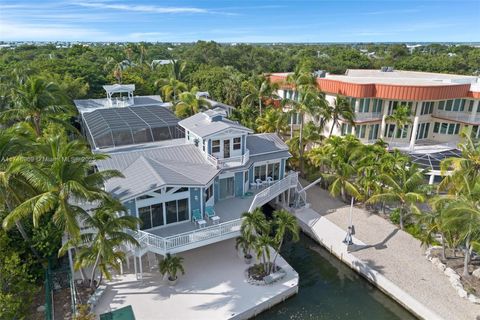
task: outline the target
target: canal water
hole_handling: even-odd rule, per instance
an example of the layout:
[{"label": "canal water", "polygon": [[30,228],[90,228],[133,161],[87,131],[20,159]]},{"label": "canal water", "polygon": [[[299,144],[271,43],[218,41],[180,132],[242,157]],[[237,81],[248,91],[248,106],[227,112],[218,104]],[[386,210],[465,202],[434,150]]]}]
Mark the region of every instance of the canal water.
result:
[{"label": "canal water", "polygon": [[300,281],[298,294],[256,317],[255,320],[321,320],[326,319],[371,320],[384,319],[393,320],[398,319],[405,320],[416,319],[415,317],[333,256],[321,246],[302,233],[299,242],[287,242],[281,251],[282,257],[299,273]]}]

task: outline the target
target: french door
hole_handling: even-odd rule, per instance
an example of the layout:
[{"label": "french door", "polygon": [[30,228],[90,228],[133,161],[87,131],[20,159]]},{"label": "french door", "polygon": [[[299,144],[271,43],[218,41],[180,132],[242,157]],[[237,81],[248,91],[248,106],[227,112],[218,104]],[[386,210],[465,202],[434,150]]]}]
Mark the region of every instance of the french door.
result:
[{"label": "french door", "polygon": [[219,183],[220,189],[220,199],[224,199],[235,196],[234,195],[234,177],[230,177],[228,178],[220,179]]}]

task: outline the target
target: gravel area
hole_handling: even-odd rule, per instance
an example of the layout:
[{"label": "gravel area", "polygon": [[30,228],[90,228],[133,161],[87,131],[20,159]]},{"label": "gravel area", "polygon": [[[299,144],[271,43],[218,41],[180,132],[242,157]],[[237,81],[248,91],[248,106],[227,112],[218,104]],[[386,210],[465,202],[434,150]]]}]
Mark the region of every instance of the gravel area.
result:
[{"label": "gravel area", "polygon": [[[353,222],[356,232],[355,237],[367,245],[356,250],[353,255],[362,260],[419,301],[433,310],[446,319],[480,319],[480,305],[476,305],[465,299],[459,297],[444,274],[432,265],[425,257],[425,249],[421,247],[419,241],[407,233],[400,230],[388,221],[361,208],[354,208],[353,215]],[[328,193],[315,185],[307,191],[307,197],[312,209],[345,230],[348,226],[349,216],[349,206],[340,201],[330,197]]]}]

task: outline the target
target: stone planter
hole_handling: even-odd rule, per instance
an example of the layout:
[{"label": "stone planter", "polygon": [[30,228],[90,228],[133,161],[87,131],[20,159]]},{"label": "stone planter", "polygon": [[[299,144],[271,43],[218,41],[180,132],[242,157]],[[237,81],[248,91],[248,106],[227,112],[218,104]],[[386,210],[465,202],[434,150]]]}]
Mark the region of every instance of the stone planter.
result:
[{"label": "stone planter", "polygon": [[252,255],[248,254],[244,255],[244,260],[247,265],[251,264],[252,260]]},{"label": "stone planter", "polygon": [[175,286],[178,280],[178,277],[177,277],[173,279],[170,277],[168,277],[167,281],[170,286]]}]

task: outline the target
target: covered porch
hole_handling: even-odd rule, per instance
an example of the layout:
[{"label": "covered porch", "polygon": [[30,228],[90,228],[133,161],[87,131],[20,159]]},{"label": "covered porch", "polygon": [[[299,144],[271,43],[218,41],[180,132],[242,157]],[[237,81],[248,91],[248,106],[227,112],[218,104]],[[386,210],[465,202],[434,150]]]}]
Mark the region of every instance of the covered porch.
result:
[{"label": "covered porch", "polygon": [[[145,231],[139,230],[135,232],[135,237],[141,246],[129,249],[136,257],[141,258],[146,252],[153,252],[162,255],[169,253],[176,253],[186,251],[217,242],[237,237],[240,233],[240,229],[242,222],[241,216],[243,212],[248,212],[271,201],[279,201],[279,196],[282,195],[282,200],[288,199],[292,188],[294,193],[298,186],[298,173],[288,175],[281,180],[266,188],[253,192],[251,196],[238,198],[232,198],[217,202],[215,205],[215,214],[221,219],[216,223],[209,221],[207,226],[201,228],[195,223],[188,221],[165,227]],[[284,202],[282,206],[288,206]]]},{"label": "covered porch", "polygon": [[[247,212],[255,196],[260,190],[252,190],[252,196],[240,198],[236,197],[218,201],[214,206],[216,215],[220,218],[219,223],[229,222],[230,221],[240,219],[243,212]],[[167,237],[199,229],[198,225],[191,221],[187,221],[170,226],[167,226],[152,230],[147,231],[161,237]],[[213,222],[209,220],[205,217],[206,224],[206,228],[213,225]]]}]

